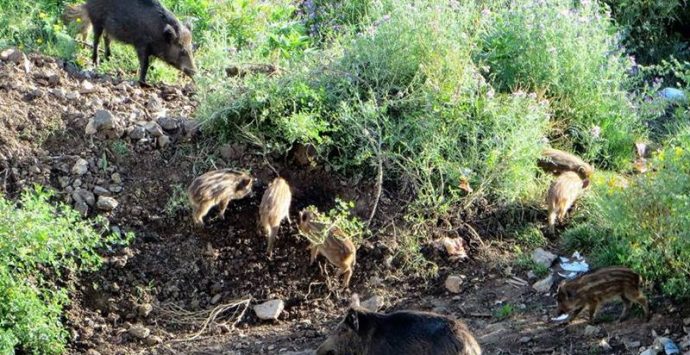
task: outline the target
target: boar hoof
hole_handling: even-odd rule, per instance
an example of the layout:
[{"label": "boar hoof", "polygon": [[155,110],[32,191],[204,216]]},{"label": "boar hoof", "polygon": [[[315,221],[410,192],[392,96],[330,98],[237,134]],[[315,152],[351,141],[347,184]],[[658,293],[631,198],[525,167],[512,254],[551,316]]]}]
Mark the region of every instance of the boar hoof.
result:
[{"label": "boar hoof", "polygon": [[152,88],[152,86],[146,82],[140,81],[139,80],[139,84],[141,88],[145,88],[147,89]]}]

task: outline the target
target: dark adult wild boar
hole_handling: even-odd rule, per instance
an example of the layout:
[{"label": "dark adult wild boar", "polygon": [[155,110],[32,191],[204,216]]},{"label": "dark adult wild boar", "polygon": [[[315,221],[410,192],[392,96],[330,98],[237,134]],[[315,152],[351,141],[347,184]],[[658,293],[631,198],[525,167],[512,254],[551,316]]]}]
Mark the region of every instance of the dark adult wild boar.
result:
[{"label": "dark adult wild boar", "polygon": [[[193,59],[192,48],[192,35],[190,29],[179,22],[173,14],[169,11],[157,0],[88,0],[84,7],[93,28],[94,37],[92,58],[95,65],[98,65],[98,49],[100,38],[105,33],[104,40],[106,60],[110,54],[110,38],[135,46],[140,64],[140,83],[145,84],[150,56],[159,58],[178,69],[192,78],[196,70]],[[72,10],[73,14],[79,12]]]},{"label": "dark adult wild boar", "polygon": [[370,312],[353,304],[348,311],[343,321],[339,324],[334,333],[325,340],[316,351],[316,355],[412,355],[422,354],[445,355],[481,355],[481,350],[479,345],[464,323],[434,313],[411,311],[400,311],[388,314]]}]

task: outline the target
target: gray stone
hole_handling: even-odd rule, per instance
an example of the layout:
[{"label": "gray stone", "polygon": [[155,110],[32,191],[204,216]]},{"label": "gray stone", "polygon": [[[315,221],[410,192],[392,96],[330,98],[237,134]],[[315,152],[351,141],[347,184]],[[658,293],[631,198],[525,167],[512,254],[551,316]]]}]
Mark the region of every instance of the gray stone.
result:
[{"label": "gray stone", "polygon": [[88,80],[84,80],[83,82],[82,80],[80,92],[83,94],[89,94],[95,92],[96,90],[95,86],[90,82]]},{"label": "gray stone", "polygon": [[212,297],[212,299],[210,301],[211,304],[213,305],[217,304],[220,300],[222,296],[222,294],[220,293]]},{"label": "gray stone", "polygon": [[376,312],[380,310],[384,305],[384,298],[381,296],[376,295],[360,303],[360,306],[372,312]]},{"label": "gray stone", "polygon": [[584,335],[586,336],[590,336],[595,335],[599,333],[601,329],[597,326],[587,325],[584,330]]},{"label": "gray stone", "polygon": [[88,171],[88,163],[85,159],[79,158],[73,166],[71,170],[72,173],[76,175],[81,175],[79,176],[86,174]]},{"label": "gray stone", "polygon": [[65,98],[69,100],[75,100],[80,98],[82,96],[78,93],[80,92],[72,91],[70,91],[65,94]]},{"label": "gray stone", "polygon": [[117,123],[117,119],[110,111],[104,110],[97,110],[93,118],[93,126],[96,131],[100,131],[105,130],[114,129]]},{"label": "gray stone", "polygon": [[12,47],[13,48],[8,48],[0,52],[0,59],[4,61],[11,62],[17,64],[21,64],[21,62],[23,54],[19,49]]},{"label": "gray stone", "polygon": [[81,200],[75,200],[74,206],[75,210],[79,212],[82,217],[86,217],[88,214],[88,210],[89,208],[86,202],[80,199]]},{"label": "gray stone", "polygon": [[103,187],[99,186],[95,186],[94,189],[94,193],[99,196],[112,196],[112,193],[107,189]]},{"label": "gray stone", "polygon": [[152,135],[154,137],[159,137],[163,135],[164,134],[162,129],[160,125],[154,121],[150,121],[146,123],[144,127],[148,133]]},{"label": "gray stone", "polygon": [[116,184],[120,184],[122,183],[122,179],[120,174],[118,173],[113,173],[111,176],[111,178],[112,182]]},{"label": "gray stone", "polygon": [[99,197],[97,201],[96,207],[101,210],[108,211],[115,210],[113,209],[117,208],[118,204],[117,200],[111,197],[103,196],[99,196]]},{"label": "gray stone", "polygon": [[446,278],[445,283],[445,287],[449,292],[454,293],[460,293],[461,291],[461,286],[463,282],[463,279],[459,276],[453,275],[451,275]]},{"label": "gray stone", "polygon": [[93,206],[95,202],[95,197],[93,193],[85,189],[81,188],[80,188],[75,191],[76,195],[77,193],[81,199],[86,202],[89,206]]},{"label": "gray stone", "polygon": [[144,317],[148,317],[149,315],[152,311],[153,310],[153,306],[150,304],[149,303],[145,303],[137,306],[137,312],[140,316]]},{"label": "gray stone", "polygon": [[150,329],[138,324],[134,324],[136,325],[133,325],[129,328],[128,333],[135,337],[139,339],[143,339],[147,338],[150,334]]},{"label": "gray stone", "polygon": [[164,341],[163,340],[161,337],[157,336],[153,335],[155,336],[150,336],[144,339],[144,343],[149,346],[152,346],[160,344]]},{"label": "gray stone", "polygon": [[179,126],[179,122],[175,119],[164,117],[158,119],[158,123],[163,129],[167,131],[171,131],[176,130]]},{"label": "gray stone", "polygon": [[144,138],[146,133],[146,130],[142,127],[136,126],[131,130],[129,134],[129,138],[133,140],[140,140]]},{"label": "gray stone", "polygon": [[253,309],[259,319],[266,320],[276,320],[282,312],[284,308],[284,302],[279,299],[274,299],[255,306],[254,305]]},{"label": "gray stone", "polygon": [[550,267],[553,262],[557,257],[556,255],[545,250],[541,248],[538,248],[533,251],[532,256],[531,256],[533,261],[537,263],[546,267]]},{"label": "gray stone", "polygon": [[534,283],[532,286],[535,290],[541,293],[545,293],[549,292],[554,281],[554,279],[553,274],[549,274],[547,277]]},{"label": "gray stone", "polygon": [[163,148],[167,147],[170,143],[170,137],[166,135],[161,135],[163,136],[158,137],[157,143],[159,148]]}]

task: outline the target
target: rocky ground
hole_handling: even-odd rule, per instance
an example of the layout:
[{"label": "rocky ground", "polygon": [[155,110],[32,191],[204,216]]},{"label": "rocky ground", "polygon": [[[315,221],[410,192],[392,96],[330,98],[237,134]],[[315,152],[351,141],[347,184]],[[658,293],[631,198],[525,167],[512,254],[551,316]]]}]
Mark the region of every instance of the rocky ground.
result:
[{"label": "rocky ground", "polygon": [[[527,271],[509,267],[511,241],[494,237],[490,228],[478,228],[484,244],[471,244],[469,258],[451,262],[445,252],[429,246],[425,252],[440,265],[439,278],[427,281],[399,274],[392,259],[396,236],[384,231],[365,241],[358,251],[355,273],[349,290],[339,290],[333,276],[335,271],[322,260],[319,265],[308,266],[307,242],[295,236],[295,227],[283,224],[273,260],[265,259],[265,240],[256,233],[256,221],[260,196],[276,170],[292,184],[294,200],[291,211],[294,220],[298,210],[312,204],[323,210],[333,206],[335,195],[357,202],[356,213],[366,216],[374,191],[370,183],[335,176],[304,156],[304,150],[296,149],[287,156],[262,157],[241,144],[218,145],[203,135],[193,118],[196,105],[193,86],[161,86],[145,89],[116,78],[98,76],[51,58],[9,50],[0,53],[0,191],[12,198],[35,182],[55,189],[58,198],[79,210],[86,217],[102,215],[110,220],[116,232],[135,232],[136,240],[126,249],[104,252],[105,266],[101,271],[83,276],[64,321],[71,331],[70,348],[73,353],[104,354],[268,354],[298,352],[315,348],[335,325],[346,308],[352,291],[382,310],[413,309],[431,310],[464,319],[475,333],[486,354],[624,354],[653,353],[662,336],[672,339],[683,351],[690,352],[690,308],[650,294],[655,317],[645,324],[637,314],[621,324],[613,321],[622,307],[617,303],[603,309],[600,325],[588,326],[582,319],[567,327],[549,322],[554,312],[553,289]],[[212,210],[205,227],[193,227],[184,191],[193,178],[211,168],[233,167],[248,170],[261,181],[253,197],[231,203],[223,221]],[[384,194],[379,215],[393,216],[398,205]]]}]

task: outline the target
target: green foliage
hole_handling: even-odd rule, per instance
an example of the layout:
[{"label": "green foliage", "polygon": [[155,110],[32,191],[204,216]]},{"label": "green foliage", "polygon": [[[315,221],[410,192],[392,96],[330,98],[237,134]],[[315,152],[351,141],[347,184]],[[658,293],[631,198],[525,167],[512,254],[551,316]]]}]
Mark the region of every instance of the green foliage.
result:
[{"label": "green foliage", "polygon": [[[30,352],[54,354],[63,353],[67,335],[60,321],[62,307],[69,302],[68,291],[72,284],[63,276],[87,270],[94,270],[100,266],[101,261],[97,249],[126,243],[133,237],[107,234],[107,222],[102,219],[91,221],[82,220],[78,212],[63,204],[54,205],[48,201],[52,194],[37,187],[35,191],[25,191],[18,205],[0,197],[0,349],[13,353],[13,349],[22,349]],[[63,286],[53,283],[59,279]]]},{"label": "green foliage", "polygon": [[344,201],[336,197],[336,206],[329,210],[327,214],[321,214],[315,206],[309,206],[305,209],[312,212],[316,218],[315,221],[327,226],[322,235],[303,234],[299,234],[314,244],[322,244],[327,236],[325,232],[329,230],[333,227],[339,228],[345,235],[349,237],[356,246],[360,245],[367,231],[361,220],[350,215],[350,211],[355,207],[353,201]]},{"label": "green foliage", "polygon": [[594,181],[599,191],[590,198],[590,216],[584,221],[568,230],[565,235],[566,241],[572,246],[589,247],[596,263],[602,265],[626,265],[641,273],[644,277],[656,283],[665,294],[677,298],[686,298],[690,296],[690,271],[687,261],[690,256],[690,197],[687,192],[690,188],[690,129],[686,128],[668,142],[667,146],[656,155],[652,162],[652,171],[630,179],[628,188],[621,187],[614,180]]},{"label": "green foliage", "polygon": [[687,1],[677,0],[656,1],[636,0],[603,0],[611,9],[612,15],[620,25],[625,38],[626,45],[633,53],[638,53],[642,62],[656,61],[667,56],[678,52],[678,47],[679,36],[674,33],[674,27],[687,25],[690,18],[686,15],[688,10]]},{"label": "green foliage", "polygon": [[368,16],[374,5],[371,0],[336,1],[328,0],[308,0],[303,2],[301,10],[304,21],[310,34],[320,40],[336,38],[340,34],[350,31],[355,32],[361,30],[363,25],[368,22],[369,16]]},{"label": "green foliage", "polygon": [[541,264],[535,262],[528,253],[525,253],[518,247],[516,251],[517,256],[514,261],[514,265],[520,268],[533,271],[538,278],[542,278],[549,274],[550,270],[549,268]]},{"label": "green foliage", "polygon": [[541,230],[536,225],[532,224],[528,224],[515,232],[515,240],[522,246],[529,249],[532,249],[545,246],[548,242],[548,241],[544,236]]},{"label": "green foliage", "polygon": [[629,83],[626,72],[631,62],[620,52],[618,43],[613,35],[615,29],[596,1],[581,2],[581,6],[573,7],[571,0],[561,0],[538,2],[522,0],[495,9],[495,13],[486,13],[492,22],[483,33],[481,48],[477,56],[487,64],[493,82],[500,91],[509,91],[517,87],[544,94],[550,101],[554,112],[552,138],[565,149],[578,151],[586,160],[596,162],[599,166],[617,168],[625,166],[632,158],[631,146],[637,137],[645,133],[626,93]]},{"label": "green foliage", "polygon": [[503,320],[510,317],[514,312],[514,309],[512,305],[508,303],[506,303],[501,306],[495,310],[493,316],[499,320]]},{"label": "green foliage", "polygon": [[164,208],[164,212],[166,216],[171,217],[175,217],[179,211],[184,210],[188,208],[188,200],[187,193],[185,189],[182,185],[177,184],[172,186],[172,194],[168,200]]}]

